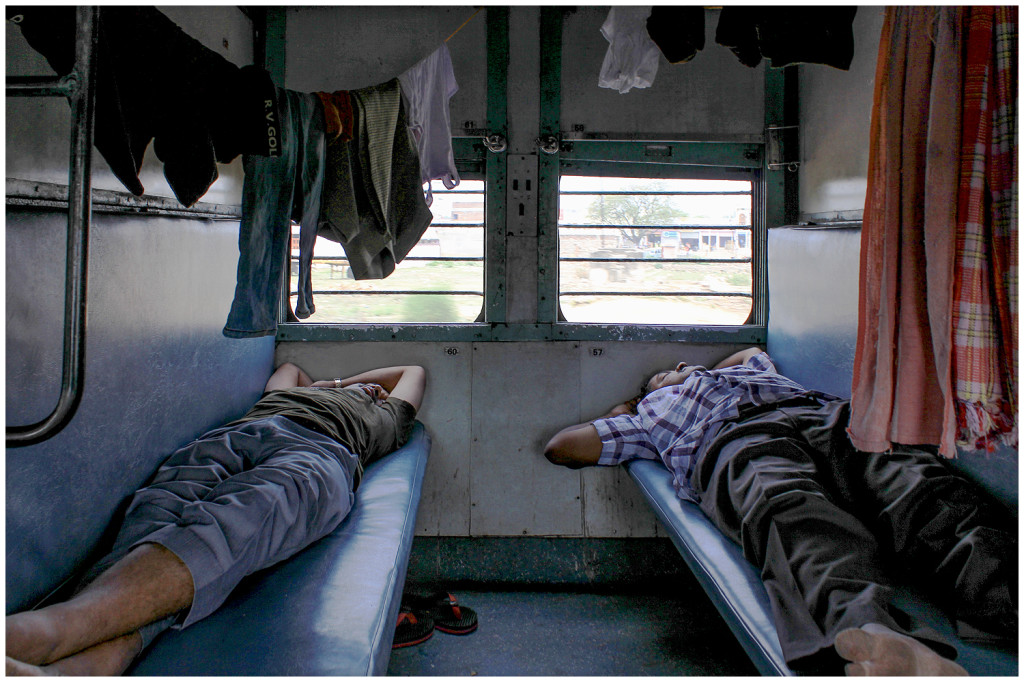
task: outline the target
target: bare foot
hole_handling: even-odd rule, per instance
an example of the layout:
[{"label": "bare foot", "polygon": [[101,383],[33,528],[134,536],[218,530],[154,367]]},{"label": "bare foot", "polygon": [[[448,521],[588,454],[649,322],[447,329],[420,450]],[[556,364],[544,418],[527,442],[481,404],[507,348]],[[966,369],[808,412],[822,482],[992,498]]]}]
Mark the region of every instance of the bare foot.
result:
[{"label": "bare foot", "polygon": [[43,611],[27,611],[7,616],[5,622],[6,628],[6,653],[19,663],[25,664],[40,665],[50,663],[59,637],[53,620],[46,617]]},{"label": "bare foot", "polygon": [[6,659],[6,676],[46,676],[52,674],[42,667],[28,664],[15,660],[8,656]]},{"label": "bare foot", "polygon": [[11,676],[112,676],[121,674],[126,670],[137,655],[141,652],[142,642],[140,635],[136,632],[97,645],[47,665],[38,666],[29,664],[7,657],[6,674]]},{"label": "bare foot", "polygon": [[910,637],[900,634],[881,624],[869,623],[858,629],[848,629],[837,634],[834,647],[841,657],[852,662],[846,665],[846,675],[851,676],[968,676],[967,672],[955,662],[942,657],[924,644]]}]

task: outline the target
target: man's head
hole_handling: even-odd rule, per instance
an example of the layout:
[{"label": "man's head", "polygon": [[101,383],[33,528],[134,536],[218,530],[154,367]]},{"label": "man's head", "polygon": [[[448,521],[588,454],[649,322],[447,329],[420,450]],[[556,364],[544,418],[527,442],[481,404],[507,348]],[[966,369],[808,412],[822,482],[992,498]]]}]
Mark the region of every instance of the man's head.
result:
[{"label": "man's head", "polygon": [[705,368],[699,365],[689,366],[686,362],[681,362],[676,365],[674,369],[662,371],[654,375],[647,381],[643,387],[642,395],[646,395],[651,392],[669,386],[682,384],[691,373],[696,370]]}]

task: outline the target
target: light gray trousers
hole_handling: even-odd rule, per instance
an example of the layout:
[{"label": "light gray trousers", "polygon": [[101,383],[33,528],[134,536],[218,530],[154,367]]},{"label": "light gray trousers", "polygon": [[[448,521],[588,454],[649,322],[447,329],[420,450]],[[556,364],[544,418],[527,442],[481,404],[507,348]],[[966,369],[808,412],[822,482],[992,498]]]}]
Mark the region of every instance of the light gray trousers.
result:
[{"label": "light gray trousers", "polygon": [[195,594],[190,610],[141,628],[144,648],[167,627],[185,627],[213,613],[224,601],[244,576],[285,559],[334,530],[349,512],[354,501],[352,481],[357,458],[340,443],[283,417],[272,417],[213,430],[175,452],[160,468],[150,484],[135,494],[112,551],[92,568],[83,583],[87,583],[139,545],[152,542],[163,546],[185,562],[193,578]]}]

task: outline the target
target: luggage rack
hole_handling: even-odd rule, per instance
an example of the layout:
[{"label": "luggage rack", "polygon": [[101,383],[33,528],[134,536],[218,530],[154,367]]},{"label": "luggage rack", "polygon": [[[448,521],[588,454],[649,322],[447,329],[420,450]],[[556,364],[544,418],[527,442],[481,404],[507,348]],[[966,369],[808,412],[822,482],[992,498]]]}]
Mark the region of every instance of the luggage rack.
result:
[{"label": "luggage rack", "polygon": [[68,219],[65,279],[65,307],[62,375],[60,397],[51,414],[35,424],[7,427],[7,447],[26,446],[44,441],[57,434],[70,421],[80,404],[84,381],[88,239],[91,216],[91,167],[95,110],[95,93],[96,51],[99,16],[99,7],[76,7],[75,65],[71,73],[61,77],[6,77],[7,97],[68,97],[71,107],[70,161],[68,189]]}]

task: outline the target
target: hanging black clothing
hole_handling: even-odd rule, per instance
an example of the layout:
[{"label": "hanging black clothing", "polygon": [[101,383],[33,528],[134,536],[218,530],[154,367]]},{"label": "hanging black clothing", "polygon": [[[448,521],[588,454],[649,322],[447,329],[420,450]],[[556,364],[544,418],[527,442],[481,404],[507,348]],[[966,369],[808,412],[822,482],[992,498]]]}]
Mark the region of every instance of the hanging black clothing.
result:
[{"label": "hanging black clothing", "polygon": [[[274,86],[266,70],[253,66],[239,68],[183,32],[177,25],[153,7],[103,6],[100,11],[97,56],[95,144],[117,178],[136,196],[145,193],[138,175],[147,146],[154,139],[154,150],[164,165],[164,174],[180,203],[189,207],[205,194],[218,175],[216,163],[228,163],[241,153],[269,156],[278,154],[277,104]],[[66,75],[74,68],[75,8],[68,6],[7,6],[6,17],[18,24],[28,44],[44,56],[58,75]]]},{"label": "hanging black clothing", "polygon": [[763,57],[770,60],[770,67],[778,68],[797,63],[822,64],[845,70],[849,69],[854,53],[854,43],[852,25],[857,7],[824,7],[724,6],[721,12],[716,33],[716,42],[731,49],[745,66],[756,67]]},{"label": "hanging black clothing", "polygon": [[653,6],[647,21],[647,31],[649,36],[669,62],[674,64],[688,62],[705,46],[704,6]]}]

